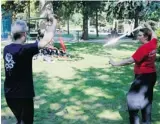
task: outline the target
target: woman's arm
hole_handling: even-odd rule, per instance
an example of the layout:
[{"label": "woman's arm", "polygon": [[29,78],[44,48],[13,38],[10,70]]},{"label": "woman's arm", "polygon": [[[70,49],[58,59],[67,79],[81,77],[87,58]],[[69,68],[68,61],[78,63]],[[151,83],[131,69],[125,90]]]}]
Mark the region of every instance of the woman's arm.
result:
[{"label": "woman's arm", "polygon": [[144,22],[144,26],[151,30],[152,34],[152,39],[155,38],[157,39],[157,35],[156,34],[153,30],[150,24],[148,23],[152,23],[156,24],[157,23],[153,21],[149,21],[145,23]]},{"label": "woman's arm", "polygon": [[127,65],[132,64],[135,62],[133,58],[131,57],[126,59],[125,59],[119,62],[116,62],[111,59],[109,60],[109,64],[111,64],[113,66],[123,66]]}]

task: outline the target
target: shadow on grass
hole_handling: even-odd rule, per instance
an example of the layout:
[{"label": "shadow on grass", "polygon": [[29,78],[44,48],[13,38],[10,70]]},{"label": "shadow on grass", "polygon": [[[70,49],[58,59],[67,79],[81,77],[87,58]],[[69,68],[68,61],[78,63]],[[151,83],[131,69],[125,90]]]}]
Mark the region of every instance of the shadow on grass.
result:
[{"label": "shadow on grass", "polygon": [[[69,53],[75,57],[73,58],[77,58],[74,56],[76,56],[81,53],[84,54],[96,55],[100,56],[109,55],[112,53],[110,51],[114,49],[119,50],[123,50],[134,51],[138,48],[139,44],[137,43],[123,43],[116,45],[107,47],[103,47],[103,44],[99,43],[85,42],[80,42],[78,43],[66,43],[66,45],[68,53]],[[57,43],[55,43],[55,46],[59,48],[60,48],[59,44]]]},{"label": "shadow on grass", "polygon": [[[73,79],[64,79],[60,77],[53,77],[58,80],[59,87],[55,88],[50,88],[53,84],[53,87],[56,87],[56,85],[54,86],[54,82],[50,82],[50,78],[46,76],[47,74],[46,72],[38,73],[34,73],[34,79],[36,92],[37,96],[35,99],[35,124],[54,124],[52,123],[59,124],[128,124],[128,115],[126,103],[126,95],[133,79],[133,74],[131,66],[120,68],[96,68],[92,67],[82,70],[76,68],[72,68],[76,73]],[[152,115],[153,119],[153,124],[160,121],[158,116],[160,113],[160,111],[156,111],[160,109],[159,101],[160,103],[160,93],[159,95],[160,88],[156,85],[154,94],[153,109]],[[14,121],[13,117],[11,117],[7,119],[12,122]],[[6,109],[4,108],[8,106],[3,106],[2,109]],[[7,115],[2,118],[6,118]],[[50,84],[51,86],[47,86]]]},{"label": "shadow on grass", "polygon": [[[132,81],[134,77],[133,74],[131,66],[127,66],[129,67],[117,68],[110,68],[106,69],[100,68],[96,68],[92,67],[85,70],[80,70],[75,68],[73,69],[77,72],[74,79],[63,79],[59,77],[57,77],[62,84],[66,85],[71,84],[74,86],[72,87],[67,95],[64,95],[64,92],[59,94],[57,97],[61,97],[61,101],[60,99],[56,102],[62,105],[67,107],[65,107],[66,111],[68,109],[67,106],[75,106],[77,107],[77,111],[80,111],[80,107],[83,112],[83,116],[81,114],[75,116],[73,120],[68,120],[64,119],[57,121],[57,123],[61,123],[66,122],[71,123],[98,124],[96,123],[104,124],[102,123],[113,124],[125,124],[129,123],[128,120],[128,113],[126,103],[126,94],[128,91],[130,87]],[[152,117],[153,123],[155,123],[160,122],[160,120],[158,116],[160,113],[159,109],[160,109],[159,103],[160,99],[159,100],[160,94],[157,92],[160,90],[158,85],[156,85],[155,88],[154,96]],[[67,118],[67,114],[72,113],[72,111],[67,111],[69,112],[62,115],[66,118]],[[67,99],[65,100],[67,101],[62,103],[63,99]],[[86,120],[82,117],[86,115]]]},{"label": "shadow on grass", "polygon": [[[68,61],[77,61],[82,60],[85,58],[80,55],[83,54],[87,54],[94,55],[103,56],[107,54],[108,55],[110,55],[110,53],[105,51],[107,51],[106,48],[105,50],[102,44],[98,43],[90,43],[80,42],[78,43],[66,43],[67,50],[67,54],[68,53],[70,57],[69,57]],[[55,43],[55,47],[60,48],[60,45],[57,43]],[[59,59],[63,61],[65,59]],[[109,49],[110,49],[109,47],[108,51]]]},{"label": "shadow on grass", "polygon": [[159,84],[160,84],[160,60],[157,60],[156,63],[157,77],[158,75],[157,79]]},{"label": "shadow on grass", "polygon": [[[112,124],[128,124],[128,115],[126,103],[126,95],[133,79],[132,73],[133,74],[131,66],[120,68],[96,68],[92,67],[84,70],[80,70],[75,68],[73,68],[76,72],[74,78],[70,79],[64,79],[59,77],[55,77],[58,81],[63,87],[61,88],[53,89],[46,94],[48,95],[41,97],[41,101],[48,101],[41,105],[40,109],[37,109],[37,118],[35,115],[35,123],[38,124],[48,123],[49,124],[55,123],[56,124],[98,124],[96,123],[105,124],[103,123]],[[160,94],[157,92],[154,93],[156,98],[153,103],[153,122],[159,121],[157,116],[160,112],[155,111],[160,108],[158,104],[160,101]],[[154,88],[157,89],[157,86]]]},{"label": "shadow on grass", "polygon": [[[129,51],[133,51],[133,52],[137,49],[140,44],[138,43],[134,43],[131,41],[130,43],[128,42],[106,47],[105,46],[104,48],[102,43],[93,42],[95,43],[90,42],[86,42],[72,43],[65,43],[67,49],[67,53],[68,53],[70,57],[67,59],[58,59],[61,61],[77,61],[82,60],[84,59],[81,54],[87,54],[100,56],[105,57],[112,56],[111,52],[113,49],[116,50]],[[55,47],[59,48],[61,47],[59,43],[55,43],[54,45]]]},{"label": "shadow on grass", "polygon": [[[82,69],[72,68],[76,72],[73,78],[69,79],[61,78],[61,76],[57,77],[53,77],[57,81],[56,83],[47,76],[48,72],[34,73],[34,81],[36,94],[35,103],[35,117],[34,115],[35,124],[54,124],[52,123],[59,124],[128,124],[128,115],[126,103],[126,94],[129,89],[134,76],[133,75],[132,66],[128,66],[124,67],[118,67],[112,68],[114,67],[99,68],[91,67],[86,69]],[[97,43],[75,43],[71,44],[67,44],[68,50],[75,52],[80,52],[86,54],[96,55],[105,54],[101,44]],[[160,120],[158,115],[160,115],[160,92],[159,94],[160,89],[160,85],[157,84],[155,87],[154,96],[152,116],[153,120],[153,124],[157,124]],[[7,107],[3,95],[2,91],[2,110],[6,110]],[[1,117],[8,120],[11,122],[16,122],[12,116],[9,118],[7,114]],[[2,70],[2,77],[4,77],[4,73]],[[2,83],[4,80],[4,78],[1,78]],[[123,50],[127,49],[126,47],[122,48]],[[3,89],[3,82],[2,87]]]}]

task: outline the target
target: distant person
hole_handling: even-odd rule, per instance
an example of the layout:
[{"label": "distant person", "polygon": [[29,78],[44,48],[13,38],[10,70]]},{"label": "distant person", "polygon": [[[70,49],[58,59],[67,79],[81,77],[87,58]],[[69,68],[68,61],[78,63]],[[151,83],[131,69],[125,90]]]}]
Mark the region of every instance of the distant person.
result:
[{"label": "distant person", "polygon": [[110,31],[111,33],[111,38],[115,37],[114,36],[114,31],[111,27]]},{"label": "distant person", "polygon": [[116,37],[117,37],[117,33],[118,35],[116,28],[114,28],[113,32],[113,36]]}]

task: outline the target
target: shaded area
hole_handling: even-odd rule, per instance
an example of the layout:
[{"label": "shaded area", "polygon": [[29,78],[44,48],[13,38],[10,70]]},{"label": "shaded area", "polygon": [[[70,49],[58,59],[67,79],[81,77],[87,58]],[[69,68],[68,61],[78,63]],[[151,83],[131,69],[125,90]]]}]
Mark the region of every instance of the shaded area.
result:
[{"label": "shaded area", "polygon": [[[71,67],[75,73],[73,77],[66,78],[62,78],[62,75],[56,76],[48,73],[47,70],[43,72],[33,74],[36,94],[35,101],[35,117],[34,115],[35,124],[90,124],[128,124],[128,113],[126,103],[126,94],[130,87],[132,81],[134,77],[133,70],[133,65],[129,66],[123,67],[113,67],[109,66],[103,67],[89,67],[84,69],[80,69],[77,67]],[[113,48],[104,49],[101,44],[95,43],[74,43],[70,44],[66,43],[68,51],[72,52],[75,56],[77,54],[81,57],[80,53],[102,56],[106,55],[112,55],[111,51]],[[158,124],[160,121],[159,114],[160,116],[160,85],[156,84],[154,92],[154,96],[152,116],[153,124]],[[2,110],[6,113],[2,115],[2,119],[11,122],[16,122],[13,116],[9,114],[4,98],[2,93]],[[120,46],[122,48],[120,50],[128,51],[129,50],[135,50],[137,46],[129,45],[125,45],[121,44],[118,48],[113,49],[119,49]],[[4,71],[2,70],[1,78],[2,86],[2,90],[3,92]],[[160,75],[158,71],[158,80],[160,79]],[[159,67],[159,63],[157,63],[157,68]]]},{"label": "shaded area", "polygon": [[[81,53],[86,54],[95,55],[102,56],[106,55],[110,55],[112,54],[111,51],[114,50],[119,50],[132,51],[134,52],[140,45],[139,43],[135,43],[131,41],[129,44],[129,42],[125,43],[116,44],[111,46],[105,47],[102,46],[105,44],[100,43],[96,42],[98,43],[87,42],[71,43],[65,43],[66,47],[67,47],[67,51],[73,55],[77,55]],[[60,48],[60,44],[59,43],[55,43],[55,46],[59,48]]]},{"label": "shaded area", "polygon": [[157,75],[157,80],[160,85],[160,61],[157,60],[156,63]]},{"label": "shaded area", "polygon": [[[64,124],[95,124],[99,123],[101,124],[105,123],[112,124],[123,124],[128,123],[128,115],[126,103],[126,95],[133,79],[132,70],[130,66],[122,68],[109,68],[105,69],[101,68],[96,68],[92,67],[84,70],[78,70],[80,69],[72,68],[76,71],[75,78],[69,79],[64,79],[59,77],[55,77],[58,81],[63,87],[63,88],[54,89],[46,94],[48,95],[41,98],[48,102],[41,105],[41,109],[35,110],[45,114],[39,114],[36,121],[37,124],[42,124],[47,121],[56,123],[57,124],[61,123]],[[159,104],[160,100],[159,99],[160,95],[156,90],[154,93],[155,98],[153,104],[153,122],[157,122],[160,121],[158,117],[160,111],[156,111],[160,108]],[[154,88],[159,91],[159,87],[157,86]],[[127,77],[126,74],[130,74]],[[68,85],[70,88],[68,89]]]},{"label": "shaded area", "polygon": [[[54,77],[57,78],[59,83],[64,87],[68,85],[72,86],[67,90],[69,91],[64,93],[62,89],[56,89],[49,92],[47,96],[41,98],[48,102],[42,105],[39,113],[46,113],[38,117],[42,119],[36,121],[37,124],[41,124],[45,122],[45,120],[50,120],[50,122],[66,124],[80,124],[84,124],[88,123],[93,124],[101,123],[120,124],[127,123],[127,119],[125,99],[125,95],[128,89],[129,83],[127,83],[131,81],[132,76],[127,77],[120,72],[126,70],[127,73],[131,72],[130,66],[124,70],[120,68],[117,72],[117,69],[110,69],[96,68],[92,67],[85,70],[81,70],[73,68],[76,72],[75,78],[71,79],[63,79],[59,77]],[[111,113],[114,115],[110,116],[110,114]],[[64,88],[65,92],[67,89]],[[53,104],[53,108],[51,107]],[[52,111],[49,109],[53,109]]]}]

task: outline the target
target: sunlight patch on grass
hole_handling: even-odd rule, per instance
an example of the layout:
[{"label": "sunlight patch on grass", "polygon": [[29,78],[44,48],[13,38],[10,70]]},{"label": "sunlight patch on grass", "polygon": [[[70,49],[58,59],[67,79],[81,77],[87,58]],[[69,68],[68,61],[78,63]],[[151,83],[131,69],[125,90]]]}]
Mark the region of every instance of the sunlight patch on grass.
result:
[{"label": "sunlight patch on grass", "polygon": [[160,124],[160,121],[156,122],[153,124]]},{"label": "sunlight patch on grass", "polygon": [[97,117],[106,119],[115,120],[122,120],[121,116],[120,116],[119,112],[114,112],[110,110],[104,110],[104,111],[97,115]]},{"label": "sunlight patch on grass", "polygon": [[104,106],[100,103],[95,103],[93,107],[93,108],[97,108],[102,107]]},{"label": "sunlight patch on grass", "polygon": [[88,118],[88,116],[84,114],[84,110],[83,112],[79,106],[75,106],[73,105],[71,106],[67,106],[64,110],[57,113],[56,114],[56,115],[61,116],[62,116],[67,119],[80,120],[86,121]]},{"label": "sunlight patch on grass", "polygon": [[[108,64],[109,57],[113,58],[113,60],[118,61],[124,58],[130,57],[134,52],[136,48],[135,46],[123,44],[124,45],[116,46],[111,48],[107,48],[102,47],[102,44],[92,43],[73,43],[75,44],[66,43],[69,44],[67,48],[70,54],[75,56],[73,58],[69,58],[71,61],[55,59],[55,63],[49,63],[45,62],[42,58],[33,61],[33,75],[36,95],[35,100],[35,113],[34,124],[53,124],[53,122],[56,124],[128,124],[128,115],[126,101],[126,94],[130,87],[133,76],[133,65],[125,67],[113,67]],[[159,89],[159,85],[156,85],[154,89],[153,114],[153,124],[159,124],[159,115],[160,111],[156,111],[160,108],[159,95],[160,97]],[[15,119],[5,102],[3,90],[2,91],[2,109],[1,113],[3,117],[10,121],[13,122],[16,122],[12,120]],[[3,88],[4,76],[4,71],[1,67],[2,73],[2,86]],[[76,57],[81,57],[81,59],[77,59],[75,62]],[[4,66],[2,59],[2,67]]]},{"label": "sunlight patch on grass", "polygon": [[65,103],[69,100],[65,98],[61,99],[62,104],[63,103]]},{"label": "sunlight patch on grass", "polygon": [[69,114],[72,114],[76,116],[77,115],[83,114],[85,112],[81,111],[81,110],[80,106],[70,105],[72,106],[67,106],[66,108]]},{"label": "sunlight patch on grass", "polygon": [[153,92],[157,91],[158,93],[159,90],[154,88],[153,90],[155,91]]},{"label": "sunlight patch on grass", "polygon": [[43,93],[43,94],[40,95],[35,97],[34,99],[37,100],[41,99],[42,97],[46,97],[47,95]]},{"label": "sunlight patch on grass", "polygon": [[8,116],[14,117],[14,116],[10,109],[8,108],[3,108],[3,111],[1,111],[1,116],[5,116],[10,117]]},{"label": "sunlight patch on grass", "polygon": [[[52,83],[48,83],[46,84],[47,88],[52,90],[55,89],[57,91],[61,91],[66,94],[69,94],[69,90],[75,86],[72,84],[64,84],[60,82],[59,83],[55,83],[54,86]],[[55,84],[56,84],[56,85],[55,86]]]},{"label": "sunlight patch on grass", "polygon": [[57,110],[61,108],[61,105],[58,103],[54,103],[50,104],[50,109],[53,110]]},{"label": "sunlight patch on grass", "polygon": [[72,97],[73,98],[68,99],[70,100],[68,101],[75,102],[77,101],[77,99]]},{"label": "sunlight patch on grass", "polygon": [[95,88],[91,87],[93,88],[87,88],[83,90],[84,93],[88,95],[99,97],[103,97],[104,96],[106,98],[114,98],[114,96],[109,95],[105,93],[99,88],[95,87],[97,88],[93,87]]},{"label": "sunlight patch on grass", "polygon": [[109,79],[109,76],[107,75],[99,75],[98,78],[100,80],[105,80]]},{"label": "sunlight patch on grass", "polygon": [[40,108],[40,106],[48,102],[44,99],[38,99],[40,100],[35,100],[34,103],[35,103],[34,108]]},{"label": "sunlight patch on grass", "polygon": [[[65,62],[61,61],[63,62],[58,61],[54,63],[48,63],[43,61],[35,60],[33,63],[33,67],[39,66],[38,67],[40,68],[33,68],[34,72],[41,72],[45,70],[43,69],[47,70],[48,74],[47,76],[48,76],[52,78],[57,76],[61,76],[61,78],[67,78],[71,76],[71,78],[74,74],[74,73],[71,67],[70,68],[71,64],[69,62]],[[42,67],[44,68],[41,68]]]},{"label": "sunlight patch on grass", "polygon": [[77,105],[83,105],[82,101],[78,100],[76,100],[75,103]]},{"label": "sunlight patch on grass", "polygon": [[98,99],[97,97],[92,96],[88,99],[84,99],[83,102],[84,104],[88,104],[96,102]]},{"label": "sunlight patch on grass", "polygon": [[102,57],[94,55],[84,54],[82,56],[86,59],[84,59],[80,61],[78,61],[74,63],[72,63],[72,67],[78,68],[77,67],[80,69],[87,69],[89,67],[104,67],[107,62],[108,64],[108,61],[106,57]]}]

